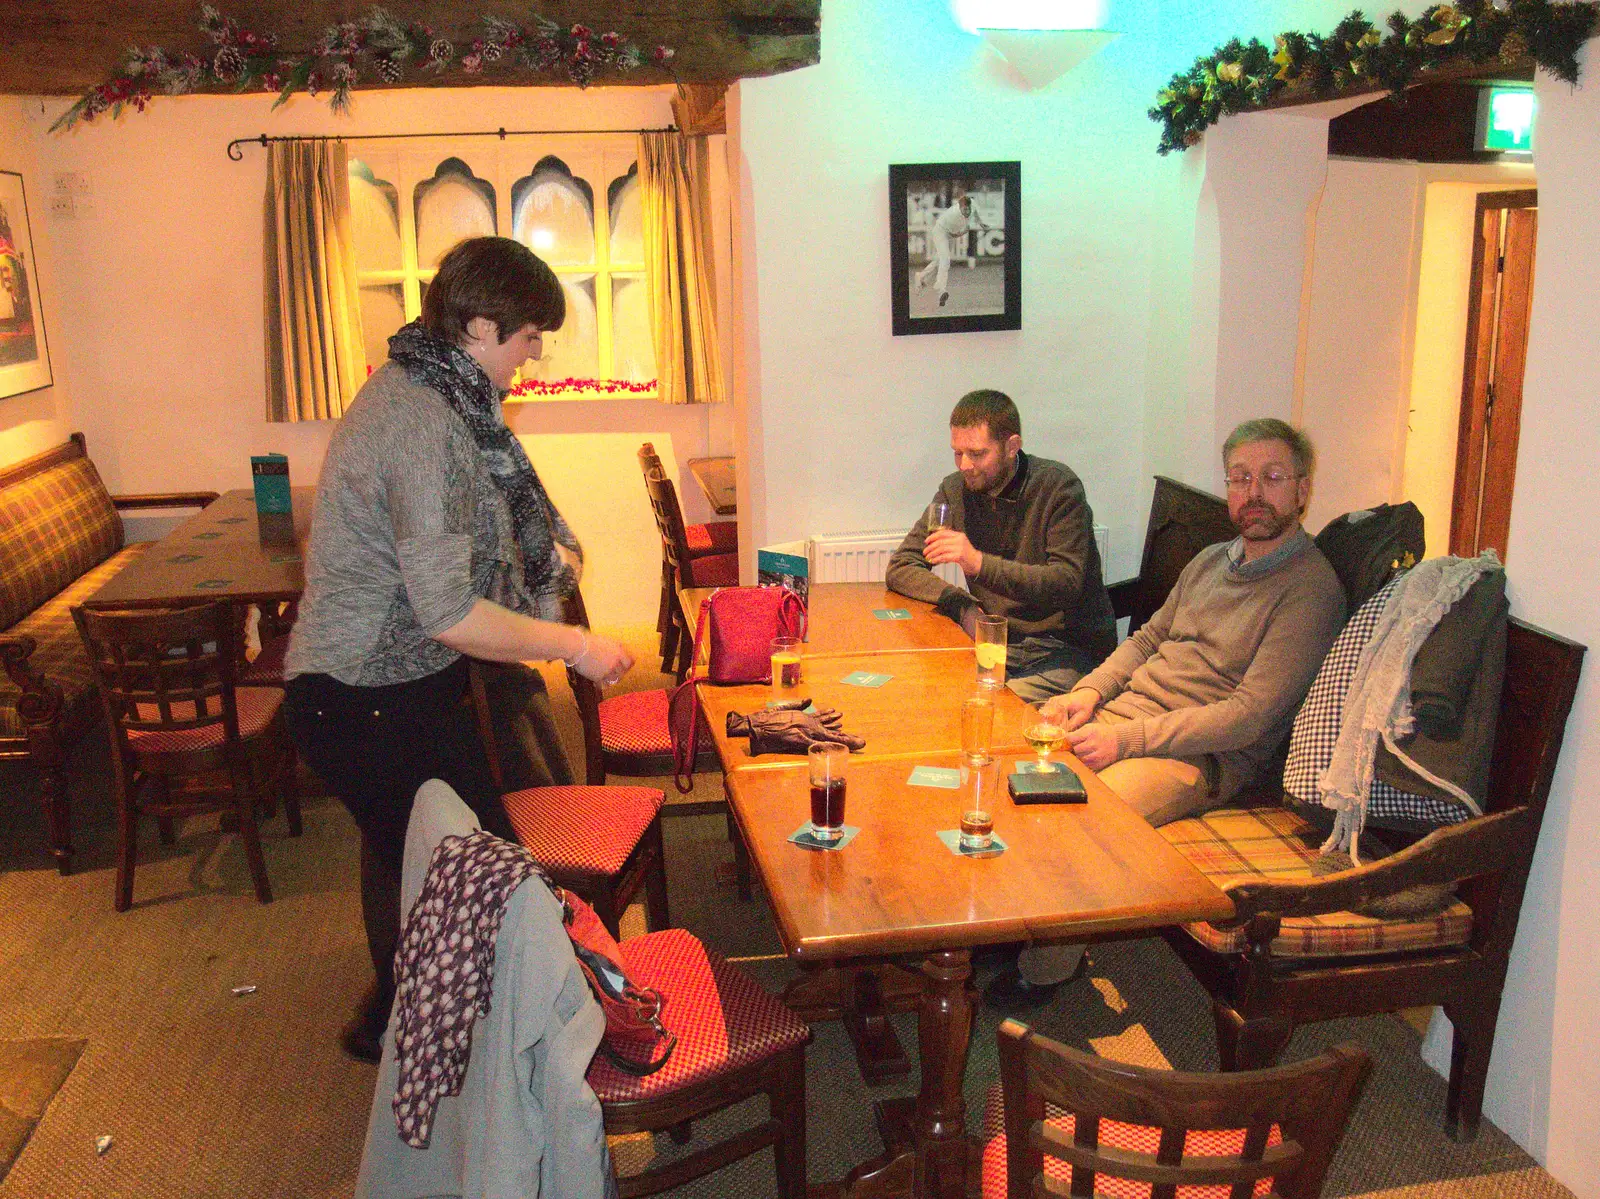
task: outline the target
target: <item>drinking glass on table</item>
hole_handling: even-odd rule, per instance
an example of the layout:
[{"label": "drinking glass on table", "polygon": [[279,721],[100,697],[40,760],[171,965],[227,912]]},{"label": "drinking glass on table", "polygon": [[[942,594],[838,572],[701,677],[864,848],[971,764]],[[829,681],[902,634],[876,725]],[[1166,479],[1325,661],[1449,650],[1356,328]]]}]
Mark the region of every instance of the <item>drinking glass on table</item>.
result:
[{"label": "drinking glass on table", "polygon": [[967,764],[962,770],[961,807],[959,822],[960,847],[966,850],[986,850],[992,846],[994,799],[999,785],[1000,765],[997,759],[986,758],[981,761]]},{"label": "drinking glass on table", "polygon": [[967,763],[973,764],[990,761],[991,753],[995,704],[987,695],[978,694],[963,701],[961,717],[961,740],[963,757]]},{"label": "drinking glass on table", "polygon": [[1024,733],[1024,737],[1037,754],[1040,771],[1050,770],[1050,754],[1066,740],[1066,731],[1063,726],[1046,717],[1040,712],[1035,712],[1036,720]]},{"label": "drinking glass on table", "polygon": [[796,637],[781,636],[771,639],[770,655],[772,700],[776,702],[799,697],[801,681],[801,640]]},{"label": "drinking glass on table", "polygon": [[935,500],[928,505],[926,512],[926,531],[930,533],[950,527],[949,503],[942,500]]},{"label": "drinking glass on table", "polygon": [[977,618],[974,635],[977,670],[977,683],[980,688],[997,690],[1005,685],[1007,652],[1007,618],[985,614]]},{"label": "drinking glass on table", "polygon": [[837,743],[818,743],[810,746],[807,753],[809,770],[812,835],[825,842],[838,840],[843,835],[846,791],[845,773],[849,757],[848,747]]}]

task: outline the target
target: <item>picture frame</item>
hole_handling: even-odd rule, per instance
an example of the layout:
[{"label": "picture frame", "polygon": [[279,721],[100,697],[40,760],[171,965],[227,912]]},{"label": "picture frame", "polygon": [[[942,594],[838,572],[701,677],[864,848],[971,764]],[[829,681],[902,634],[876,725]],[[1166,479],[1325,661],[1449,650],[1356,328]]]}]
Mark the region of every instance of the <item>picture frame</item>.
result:
[{"label": "picture frame", "polygon": [[893,332],[894,336],[1021,329],[1021,164],[1017,161],[889,165],[890,279]]},{"label": "picture frame", "polygon": [[22,174],[0,170],[0,400],[51,386],[53,382],[29,216]]}]

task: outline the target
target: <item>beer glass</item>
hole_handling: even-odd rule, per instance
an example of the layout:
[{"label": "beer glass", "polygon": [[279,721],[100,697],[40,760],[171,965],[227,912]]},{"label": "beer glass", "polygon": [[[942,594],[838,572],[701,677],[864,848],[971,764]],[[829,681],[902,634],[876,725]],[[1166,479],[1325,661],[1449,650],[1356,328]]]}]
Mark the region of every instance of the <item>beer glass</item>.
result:
[{"label": "beer glass", "polygon": [[843,834],[846,792],[845,770],[849,759],[849,748],[839,743],[817,743],[808,748],[812,833],[818,840],[831,842],[839,839]]},{"label": "beer glass", "polygon": [[961,716],[961,741],[963,757],[967,763],[987,762],[990,758],[995,708],[992,698],[984,694],[977,694],[963,701]]},{"label": "beer glass", "polygon": [[770,649],[772,699],[776,701],[797,698],[800,692],[801,676],[801,640],[795,637],[781,636],[772,639]]},{"label": "beer glass", "polygon": [[980,688],[997,690],[1006,684],[1007,624],[1005,617],[984,615],[978,617],[974,636],[977,667],[977,683]]}]

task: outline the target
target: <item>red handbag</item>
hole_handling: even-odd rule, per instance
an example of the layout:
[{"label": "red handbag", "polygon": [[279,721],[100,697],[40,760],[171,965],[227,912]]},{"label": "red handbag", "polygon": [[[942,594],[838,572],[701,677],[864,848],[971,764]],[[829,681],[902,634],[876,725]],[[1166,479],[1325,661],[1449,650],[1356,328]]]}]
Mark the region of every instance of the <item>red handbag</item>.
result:
[{"label": "red handbag", "polygon": [[666,999],[657,989],[637,987],[627,976],[620,948],[592,907],[575,893],[551,884],[551,888],[563,907],[563,922],[577,960],[605,1016],[606,1030],[598,1051],[618,1069],[634,1077],[647,1077],[666,1065],[678,1042],[675,1034],[666,1029],[659,1018]]},{"label": "red handbag", "polygon": [[[681,794],[692,790],[694,763],[698,754],[699,708],[696,687],[702,683],[735,684],[771,682],[771,641],[778,636],[804,637],[807,624],[806,606],[794,592],[783,586],[724,587],[703,600],[698,615],[689,675],[669,699],[669,722],[674,760],[674,782]],[[705,677],[697,676],[703,649],[707,645]]]}]

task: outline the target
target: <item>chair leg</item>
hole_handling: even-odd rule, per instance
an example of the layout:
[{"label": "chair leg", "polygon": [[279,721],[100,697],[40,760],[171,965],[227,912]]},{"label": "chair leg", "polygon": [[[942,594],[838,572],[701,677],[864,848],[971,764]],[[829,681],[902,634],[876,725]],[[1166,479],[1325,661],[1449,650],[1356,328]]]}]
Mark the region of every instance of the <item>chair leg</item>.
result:
[{"label": "chair leg", "polygon": [[1213,1001],[1213,1011],[1219,1055],[1219,1067],[1224,1072],[1265,1068],[1275,1065],[1292,1035],[1293,1021],[1285,1015],[1268,1015],[1247,1019],[1232,1008],[1218,1001]]},{"label": "chair leg", "polygon": [[781,1055],[773,1064],[774,1081],[768,1092],[771,1116],[779,1132],[774,1148],[779,1199],[805,1199],[807,1192],[806,1104],[805,1099],[805,1047],[801,1045]]},{"label": "chair leg", "polygon": [[116,782],[118,826],[117,837],[117,865],[115,882],[114,909],[120,912],[131,909],[137,848],[138,813],[133,792],[136,783],[129,772],[118,769]]},{"label": "chair leg", "polygon": [[303,825],[297,777],[297,756],[292,746],[285,746],[285,761],[279,776],[282,798],[286,814],[288,834],[292,837],[302,836]]},{"label": "chair leg", "polygon": [[748,849],[730,809],[726,816],[728,837],[733,846],[738,895],[741,900],[750,901],[752,897],[751,869]]},{"label": "chair leg", "polygon": [[1447,1094],[1446,1131],[1453,1141],[1464,1143],[1474,1140],[1479,1130],[1488,1068],[1499,1007],[1498,995],[1481,997],[1476,1005],[1445,1005],[1444,1010],[1452,1025],[1451,1067]]},{"label": "chair leg", "polygon": [[174,845],[176,840],[176,834],[174,822],[172,816],[162,815],[157,818],[158,833],[160,842],[165,845]]},{"label": "chair leg", "polygon": [[692,664],[694,644],[693,632],[680,624],[678,643],[678,659],[674,673],[677,682],[682,683],[686,677]]},{"label": "chair leg", "polygon": [[257,811],[260,795],[254,784],[256,780],[252,771],[248,778],[250,785],[241,787],[239,777],[234,778],[235,805],[241,838],[243,842],[247,861],[254,884],[256,896],[261,903],[271,903],[273,898],[260,839]]},{"label": "chair leg", "polygon": [[620,928],[620,913],[611,880],[607,880],[594,894],[591,904],[604,926],[619,943],[622,939]]},{"label": "chair leg", "polygon": [[671,927],[668,906],[663,842],[661,828],[661,819],[659,813],[646,834],[652,859],[647,868],[644,881],[647,928],[651,931],[660,931]]}]

